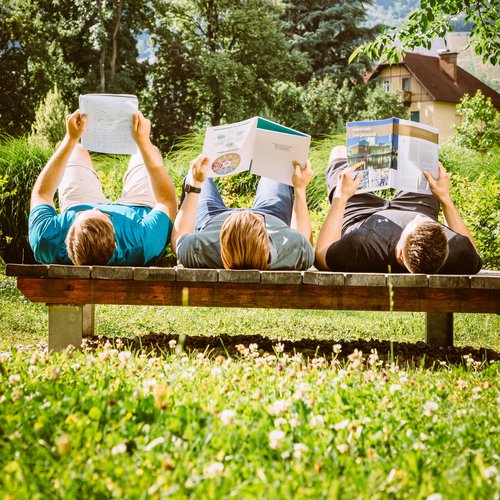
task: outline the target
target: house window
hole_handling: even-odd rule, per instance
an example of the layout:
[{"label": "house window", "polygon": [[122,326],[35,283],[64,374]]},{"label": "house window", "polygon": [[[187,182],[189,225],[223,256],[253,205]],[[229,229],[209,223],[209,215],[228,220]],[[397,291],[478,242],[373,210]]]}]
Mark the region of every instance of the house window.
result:
[{"label": "house window", "polygon": [[390,88],[390,83],[388,79],[384,79],[383,82],[383,87],[385,92],[389,92]]},{"label": "house window", "polygon": [[405,92],[409,92],[410,90],[410,78],[408,77],[404,77],[402,80],[402,90]]},{"label": "house window", "polygon": [[419,111],[412,111],[410,115],[410,117],[411,121],[418,122],[420,122],[420,115]]}]

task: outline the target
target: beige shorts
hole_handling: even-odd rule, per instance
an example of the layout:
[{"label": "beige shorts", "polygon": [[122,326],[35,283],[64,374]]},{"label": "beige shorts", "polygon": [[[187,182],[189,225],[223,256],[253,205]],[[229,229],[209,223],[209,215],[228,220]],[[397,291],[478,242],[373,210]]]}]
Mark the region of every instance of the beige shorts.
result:
[{"label": "beige shorts", "polygon": [[[66,166],[63,177],[58,187],[59,202],[61,213],[75,206],[88,204],[92,205],[113,203],[113,202],[105,197],[99,177],[93,166],[91,158],[87,151],[78,144],[75,148]],[[123,177],[123,189],[120,197],[114,203],[131,206],[144,206],[153,208],[156,203],[153,193],[150,178],[141,155],[138,153],[131,156],[128,167]]]}]

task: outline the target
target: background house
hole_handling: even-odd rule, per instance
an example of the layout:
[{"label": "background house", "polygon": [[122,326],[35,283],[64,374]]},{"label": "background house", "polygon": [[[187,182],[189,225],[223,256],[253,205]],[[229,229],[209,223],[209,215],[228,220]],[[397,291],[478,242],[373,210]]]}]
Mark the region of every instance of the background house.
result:
[{"label": "background house", "polygon": [[408,53],[402,62],[395,64],[382,63],[378,65],[370,76],[368,80],[381,80],[385,90],[396,89],[403,93],[403,100],[409,108],[410,115],[412,120],[433,126],[440,130],[440,143],[446,142],[454,133],[453,126],[461,124],[461,118],[455,107],[466,92],[473,97],[478,89],[487,97],[490,97],[496,108],[500,110],[500,94],[457,65],[457,52],[439,51],[438,57],[414,53]]}]

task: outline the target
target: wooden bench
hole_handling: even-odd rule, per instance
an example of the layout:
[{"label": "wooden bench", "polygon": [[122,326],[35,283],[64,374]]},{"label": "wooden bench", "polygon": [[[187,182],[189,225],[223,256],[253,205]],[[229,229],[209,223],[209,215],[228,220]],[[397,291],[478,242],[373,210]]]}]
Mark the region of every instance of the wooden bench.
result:
[{"label": "wooden bench", "polygon": [[453,313],[500,313],[500,272],[484,272],[471,276],[389,274],[352,274],[311,271],[259,271],[255,270],[235,271],[210,269],[117,267],[7,264],[6,275],[17,277],[17,287],[30,301],[47,303],[48,309],[49,351],[60,351],[69,345],[80,346],[83,337],[94,335],[94,304],[273,308],[339,310],[426,312],[426,343],[437,346],[453,346]]}]

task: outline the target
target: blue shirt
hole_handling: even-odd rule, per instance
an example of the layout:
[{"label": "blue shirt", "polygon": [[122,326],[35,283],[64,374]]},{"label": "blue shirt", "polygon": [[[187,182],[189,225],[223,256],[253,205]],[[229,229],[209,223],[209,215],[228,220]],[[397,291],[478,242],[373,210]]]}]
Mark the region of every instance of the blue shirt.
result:
[{"label": "blue shirt", "polygon": [[45,204],[37,205],[29,214],[29,240],[37,262],[48,264],[71,264],[67,251],[65,240],[69,229],[79,211],[96,208],[109,215],[115,231],[116,248],[108,264],[119,266],[146,266],[151,264],[163,255],[172,230],[172,222],[164,212],[146,207],[134,207],[111,203],[113,204],[80,205],[72,208],[60,214],[52,206]]}]

